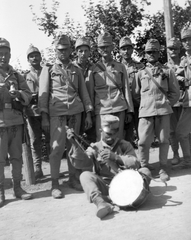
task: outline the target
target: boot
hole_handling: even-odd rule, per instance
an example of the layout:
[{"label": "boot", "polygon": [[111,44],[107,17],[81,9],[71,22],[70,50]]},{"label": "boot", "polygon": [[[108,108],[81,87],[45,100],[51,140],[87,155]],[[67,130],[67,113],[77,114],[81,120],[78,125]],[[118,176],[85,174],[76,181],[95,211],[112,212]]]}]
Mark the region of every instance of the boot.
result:
[{"label": "boot", "polygon": [[97,209],[96,216],[101,219],[103,218],[109,214],[113,212],[113,206],[109,203],[105,202],[101,196],[97,196],[92,200],[93,202],[97,207]]},{"label": "boot", "polygon": [[170,178],[166,171],[163,169],[162,168],[159,172],[159,175],[162,182],[165,182],[170,180]]},{"label": "boot", "polygon": [[0,208],[3,207],[5,200],[4,187],[4,185],[2,184],[0,184]]},{"label": "boot", "polygon": [[56,199],[64,197],[63,196],[61,189],[60,191],[58,179],[52,179],[52,188],[51,193],[52,197]]},{"label": "boot", "polygon": [[78,191],[83,191],[83,189],[80,183],[75,177],[76,176],[73,176],[69,177],[68,185],[72,188]]},{"label": "boot", "polygon": [[179,164],[172,166],[173,171],[174,170],[185,169],[191,168],[191,160],[185,159],[183,159]]},{"label": "boot", "polygon": [[172,165],[176,165],[180,162],[180,158],[178,153],[174,153],[173,160],[172,158],[171,162]]},{"label": "boot", "polygon": [[43,172],[41,166],[36,166],[35,177],[36,181],[38,179],[40,179],[44,177]]},{"label": "boot", "polygon": [[32,194],[28,193],[21,188],[20,181],[13,181],[13,185],[14,195],[16,198],[19,198],[23,200],[28,200],[32,198]]}]

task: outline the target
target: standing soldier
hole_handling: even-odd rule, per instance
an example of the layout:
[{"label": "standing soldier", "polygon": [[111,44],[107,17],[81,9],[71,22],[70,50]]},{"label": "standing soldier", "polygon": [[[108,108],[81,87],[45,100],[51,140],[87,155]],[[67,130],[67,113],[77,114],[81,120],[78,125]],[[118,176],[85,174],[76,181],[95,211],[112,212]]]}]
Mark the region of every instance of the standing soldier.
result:
[{"label": "standing soldier", "polygon": [[101,60],[96,63],[90,81],[90,95],[92,100],[94,104],[96,119],[96,133],[97,141],[99,141],[101,136],[100,132],[102,119],[105,114],[112,114],[116,116],[120,119],[119,130],[119,138],[124,139],[124,122],[130,122],[132,119],[132,115],[134,110],[129,85],[129,83],[126,70],[124,65],[120,63],[113,60],[112,55],[113,46],[112,37],[108,32],[104,32],[98,36],[98,50],[101,56]]},{"label": "standing soldier", "polygon": [[[91,116],[91,112],[93,109],[85,83],[81,70],[70,61],[71,45],[69,38],[65,35],[59,35],[55,41],[55,48],[56,60],[53,66],[44,66],[40,75],[39,96],[39,104],[42,117],[42,127],[46,133],[50,131],[50,140],[51,152],[49,158],[52,182],[52,194],[53,198],[62,198],[62,193],[59,187],[59,182],[58,182],[61,159],[65,150],[66,136],[66,124],[78,134],[80,130],[81,122],[81,112],[86,111],[85,127],[88,129],[92,126]],[[72,166],[67,156],[69,172],[69,180],[70,186],[78,190],[82,190],[79,180],[79,171]],[[67,151],[70,151],[70,146],[67,142]]]},{"label": "standing soldier", "polygon": [[[132,59],[133,50],[133,45],[129,37],[125,36],[126,37],[121,38],[120,43],[119,41],[120,55],[122,58],[121,62],[124,64],[127,72],[129,83],[130,89],[132,92],[132,82],[135,81],[135,75],[138,71],[139,69],[144,67],[144,64],[141,63]],[[129,141],[133,145],[135,145],[134,141],[137,139],[135,139],[134,128],[138,139],[138,111],[139,107],[135,101],[133,101],[134,107],[134,112],[133,121],[130,122],[125,124],[125,140]]]},{"label": "standing soldier", "polygon": [[4,38],[0,38],[0,208],[4,205],[5,198],[4,191],[4,167],[6,162],[6,158],[9,153],[9,159],[12,166],[12,171],[13,185],[14,195],[18,198],[26,200],[31,198],[33,196],[30,194],[25,192],[21,187],[20,183],[22,179],[22,145],[23,127],[23,123],[22,106],[28,105],[31,99],[31,94],[29,89],[23,77],[10,66],[9,63],[11,55],[10,51],[10,45],[8,41]]},{"label": "standing soldier", "polygon": [[139,124],[138,128],[139,138],[138,144],[139,152],[139,156],[142,168],[148,166],[149,158],[149,152],[151,144],[155,134],[159,141],[159,155],[160,169],[159,174],[162,181],[168,181],[170,178],[167,173],[167,158],[169,146],[170,115],[173,111],[171,106],[173,106],[177,101],[179,97],[179,89],[177,88],[175,76],[174,72],[161,64],[158,60],[160,55],[160,45],[157,39],[151,39],[146,43],[145,50],[145,56],[147,60],[146,66],[137,73],[135,84],[132,88],[133,94],[135,99],[140,102],[139,113]]},{"label": "standing soldier", "polygon": [[[43,177],[42,166],[41,168],[42,162],[42,141],[43,133],[41,125],[41,121],[42,121],[40,113],[38,107],[38,101],[39,81],[39,77],[42,69],[41,64],[41,60],[42,60],[40,51],[35,47],[31,45],[28,50],[27,53],[27,58],[29,63],[31,67],[30,71],[28,72],[24,76],[30,89],[32,93],[32,99],[29,106],[26,109],[26,116],[27,114],[29,132],[31,145],[31,149],[35,167],[35,179],[38,179]],[[48,136],[45,136],[47,140],[48,142]]]},{"label": "standing soldier", "polygon": [[[89,79],[94,67],[94,64],[89,60],[90,54],[90,42],[88,38],[86,37],[81,37],[77,39],[75,44],[75,48],[77,56],[77,59],[73,62],[76,66],[80,68],[83,74],[86,86],[89,93],[90,93]],[[84,111],[82,114],[81,131],[80,129],[81,134],[85,133],[87,134],[87,138],[89,142],[95,142],[96,138],[95,127],[95,121],[93,116],[92,121],[92,128],[88,129],[85,129],[84,121],[85,121],[86,114]]]},{"label": "standing soldier", "polygon": [[186,52],[186,56],[182,57],[179,68],[178,68],[176,72],[178,81],[181,82],[184,86],[185,90],[183,100],[183,107],[182,111],[176,130],[176,134],[181,146],[183,154],[183,161],[182,161],[178,164],[172,167],[175,169],[182,169],[191,167],[191,155],[189,138],[189,134],[191,131],[191,125],[190,121],[191,117],[191,67],[191,28],[186,28],[181,31],[181,40],[184,48]]},{"label": "standing soldier", "polygon": [[[176,135],[176,129],[182,110],[182,99],[184,92],[184,88],[185,87],[181,86],[182,81],[181,83],[180,81],[180,98],[178,102],[174,104],[173,108],[172,106],[173,112],[170,118],[170,142],[173,153],[173,158],[171,161],[172,165],[175,165],[179,163],[180,159],[178,149],[179,151],[179,142]],[[167,51],[169,58],[168,64],[167,62],[166,65],[175,72],[175,76],[176,74],[176,72],[179,67],[180,63],[180,48],[181,44],[179,40],[177,38],[173,37],[174,38],[170,38],[167,43]],[[177,82],[177,87],[179,84],[177,78],[176,80]]]}]

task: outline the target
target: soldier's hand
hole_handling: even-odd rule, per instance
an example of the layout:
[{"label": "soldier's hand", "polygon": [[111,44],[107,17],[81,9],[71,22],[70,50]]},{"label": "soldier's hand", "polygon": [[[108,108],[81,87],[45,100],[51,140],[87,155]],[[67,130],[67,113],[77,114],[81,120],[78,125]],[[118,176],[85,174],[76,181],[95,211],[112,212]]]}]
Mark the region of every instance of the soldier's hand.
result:
[{"label": "soldier's hand", "polygon": [[69,128],[66,126],[65,129],[66,127],[66,131],[67,137],[69,140],[73,138],[74,138],[74,130]]},{"label": "soldier's hand", "polygon": [[132,114],[133,113],[127,113],[125,119],[125,123],[130,123],[131,122],[133,117]]},{"label": "soldier's hand", "polygon": [[100,154],[103,160],[107,161],[108,160],[114,161],[116,156],[114,152],[113,152],[109,149],[105,149],[101,151]]},{"label": "soldier's hand", "polygon": [[85,120],[85,128],[86,130],[92,127],[92,121],[90,112],[88,112]]},{"label": "soldier's hand", "polygon": [[21,95],[20,91],[15,89],[16,90],[10,90],[9,93],[10,95],[13,99],[18,98],[16,99],[21,99]]}]

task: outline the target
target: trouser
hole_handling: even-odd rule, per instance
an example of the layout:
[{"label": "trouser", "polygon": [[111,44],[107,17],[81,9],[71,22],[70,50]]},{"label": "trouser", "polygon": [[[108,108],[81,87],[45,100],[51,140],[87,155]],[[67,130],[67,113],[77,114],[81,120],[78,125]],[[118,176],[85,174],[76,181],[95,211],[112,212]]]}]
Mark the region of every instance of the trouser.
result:
[{"label": "trouser", "polygon": [[9,153],[9,159],[11,164],[12,172],[12,177],[14,181],[21,181],[22,179],[22,143],[23,125],[13,125],[15,126],[5,127],[0,127],[0,183],[4,183],[4,168],[6,161],[7,156]]},{"label": "trouser", "polygon": [[[66,124],[69,128],[73,128],[75,133],[78,134],[80,130],[81,118],[81,114],[82,113],[70,116],[66,116],[50,117],[50,140],[51,152],[49,158],[50,165],[51,177],[53,179],[58,179],[59,177],[60,166],[62,157],[65,150],[65,144],[67,148],[67,152],[69,152],[71,145],[69,141],[66,142],[66,130],[65,128]],[[75,169],[72,165],[69,159],[67,153],[67,160],[69,173],[69,177],[76,175],[77,174],[79,178],[80,170]]]},{"label": "trouser", "polygon": [[128,123],[125,123],[125,140],[131,142],[129,143],[133,143],[133,142],[135,139],[135,132],[137,136],[138,139],[138,114],[139,108],[135,107],[134,109],[134,113],[132,121]]},{"label": "trouser", "polygon": [[179,121],[177,125],[176,132],[177,139],[179,140],[182,150],[183,156],[185,160],[191,160],[190,158],[191,156],[190,148],[189,135],[191,131],[191,107],[187,107],[189,108],[183,108],[180,116]]},{"label": "trouser", "polygon": [[92,172],[86,171],[84,171],[80,176],[80,182],[82,186],[84,191],[86,194],[89,201],[92,202],[92,199],[96,197],[96,196],[102,194],[100,195],[108,196],[108,186],[106,182],[99,176]]},{"label": "trouser", "polygon": [[170,121],[170,139],[169,137],[171,147],[174,154],[175,155],[180,155],[178,154],[179,146],[179,142],[176,135],[176,130],[180,117],[182,111],[182,107],[181,106],[179,107],[173,107],[173,113],[171,114]]},{"label": "trouser", "polygon": [[[110,114],[118,117],[119,119],[119,125],[118,138],[123,139],[124,139],[124,127],[125,115],[125,111],[121,111],[123,112],[112,113],[108,113]],[[104,114],[99,114],[97,115],[96,116],[96,141],[100,141],[101,137],[101,132],[102,116],[103,118]]]},{"label": "trouser", "polygon": [[[35,166],[41,166],[42,162],[42,141],[43,131],[41,126],[41,122],[42,120],[41,116],[28,116],[28,127],[30,138],[31,150],[34,163]],[[49,138],[50,137],[45,135],[46,143],[48,143],[47,145],[49,145]]]},{"label": "trouser", "polygon": [[148,165],[149,159],[149,152],[151,144],[154,138],[154,134],[159,140],[159,160],[161,168],[165,168],[167,164],[167,159],[169,146],[169,142],[170,122],[170,115],[164,115],[160,116],[157,116],[140,118],[139,120],[139,124],[138,128],[139,134],[138,148],[140,161],[141,163],[141,167],[144,167]]}]

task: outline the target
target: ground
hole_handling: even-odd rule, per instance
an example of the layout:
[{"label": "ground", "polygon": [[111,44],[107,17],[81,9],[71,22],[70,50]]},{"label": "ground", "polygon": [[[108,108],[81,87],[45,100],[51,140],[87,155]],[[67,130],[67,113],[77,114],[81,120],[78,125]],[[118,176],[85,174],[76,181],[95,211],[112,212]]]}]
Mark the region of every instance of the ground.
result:
[{"label": "ground", "polygon": [[[132,209],[119,211],[118,209],[112,214],[101,220],[95,216],[96,206],[88,202],[84,193],[76,191],[68,187],[67,180],[68,175],[66,161],[63,158],[61,168],[61,176],[60,181],[65,197],[62,199],[53,199],[50,195],[50,190],[51,186],[50,182],[49,163],[43,162],[43,170],[46,176],[35,185],[27,186],[23,180],[22,185],[28,191],[33,193],[34,199],[26,201],[15,199],[12,195],[10,168],[6,167],[5,175],[6,175],[6,205],[0,209],[0,240],[61,240],[94,240],[98,239],[109,240],[117,239],[122,240],[191,240],[191,232],[190,228],[191,216],[191,170],[170,170],[171,179],[166,187],[162,182],[151,181],[150,188],[151,192],[143,205],[136,210]],[[152,148],[150,160],[156,170],[158,166],[158,148]],[[169,151],[169,168],[171,168],[170,160],[173,152]],[[157,171],[153,171],[153,176],[156,177]]]}]

